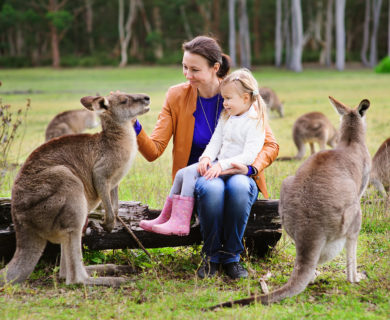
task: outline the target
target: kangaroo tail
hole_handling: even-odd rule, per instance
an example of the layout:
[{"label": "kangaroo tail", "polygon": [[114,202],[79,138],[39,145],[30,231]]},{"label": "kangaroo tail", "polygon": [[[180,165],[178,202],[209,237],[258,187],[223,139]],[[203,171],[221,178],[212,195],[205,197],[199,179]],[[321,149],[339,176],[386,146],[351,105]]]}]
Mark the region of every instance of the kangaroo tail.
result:
[{"label": "kangaroo tail", "polygon": [[12,259],[0,272],[0,286],[10,282],[15,283],[21,283],[27,279],[34,269],[45,248],[46,244],[46,240],[31,232],[32,231],[28,232],[25,230],[17,233],[16,250]]}]

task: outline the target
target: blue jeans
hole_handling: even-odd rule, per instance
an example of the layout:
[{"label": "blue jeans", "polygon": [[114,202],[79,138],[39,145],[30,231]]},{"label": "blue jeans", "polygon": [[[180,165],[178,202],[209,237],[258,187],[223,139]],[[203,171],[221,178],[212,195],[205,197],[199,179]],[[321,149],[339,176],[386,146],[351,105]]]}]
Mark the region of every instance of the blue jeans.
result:
[{"label": "blue jeans", "polygon": [[202,251],[212,262],[226,264],[224,263],[237,262],[240,260],[240,254],[244,249],[242,240],[252,205],[257,198],[258,190],[256,183],[253,179],[244,175],[239,174],[235,175],[225,175],[211,180],[207,180],[203,177],[198,178],[195,187],[196,207],[200,222],[201,231],[204,243]]}]

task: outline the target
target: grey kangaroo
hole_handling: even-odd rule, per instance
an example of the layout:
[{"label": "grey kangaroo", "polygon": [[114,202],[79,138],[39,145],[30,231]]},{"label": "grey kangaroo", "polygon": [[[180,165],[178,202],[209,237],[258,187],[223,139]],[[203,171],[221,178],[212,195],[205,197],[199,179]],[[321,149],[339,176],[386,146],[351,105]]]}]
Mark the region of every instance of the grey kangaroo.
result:
[{"label": "grey kangaroo", "polygon": [[68,134],[75,134],[82,133],[85,129],[94,128],[99,124],[95,113],[86,109],[81,109],[77,110],[70,110],[62,112],[55,116],[49,123],[46,129],[45,136],[45,140],[47,141],[53,138]]},{"label": "grey kangaroo", "polygon": [[136,134],[132,126],[131,120],[149,110],[150,99],[147,95],[137,94],[114,93],[104,97],[83,97],[80,102],[88,109],[95,111],[100,117],[102,125],[102,133],[70,135],[50,140],[33,151],[19,171],[12,189],[11,211],[16,235],[16,250],[12,259],[6,267],[0,271],[0,286],[7,282],[21,283],[28,278],[38,261],[48,241],[61,244],[61,256],[59,277],[66,278],[66,284],[78,283],[116,286],[123,282],[123,277],[91,277],[87,274],[94,270],[101,271],[101,266],[84,267],[82,260],[81,242],[82,230],[89,212],[102,202],[105,211],[104,228],[108,231],[113,230],[118,209],[118,196],[117,187],[121,179],[128,171],[137,152]]},{"label": "grey kangaroo", "polygon": [[[372,168],[370,176],[370,182],[380,193],[382,197],[386,198],[386,191],[389,192],[390,182],[390,138],[389,138],[383,142],[375,154],[372,160]],[[390,194],[388,199],[390,201]]]},{"label": "grey kangaroo", "polygon": [[360,281],[360,277],[357,272],[356,259],[357,240],[361,225],[361,216],[360,199],[368,183],[370,171],[371,159],[365,141],[365,115],[370,104],[368,100],[362,100],[356,109],[351,109],[330,96],[329,98],[332,104],[341,116],[340,140],[335,149],[318,152],[307,159],[296,172],[295,176],[288,177],[283,181],[280,194],[279,212],[284,229],[295,242],[296,250],[296,256],[293,270],[289,280],[284,286],[268,294],[225,303],[214,307],[229,307],[235,304],[245,305],[257,300],[264,304],[272,303],[301,293],[314,278],[317,265],[332,260],[345,246],[347,258],[347,280],[352,283]]},{"label": "grey kangaroo", "polygon": [[279,99],[275,92],[275,91],[270,88],[266,87],[263,87],[259,88],[259,93],[265,102],[267,106],[267,110],[270,111],[276,111],[282,119],[284,115],[284,111],[283,104]]}]

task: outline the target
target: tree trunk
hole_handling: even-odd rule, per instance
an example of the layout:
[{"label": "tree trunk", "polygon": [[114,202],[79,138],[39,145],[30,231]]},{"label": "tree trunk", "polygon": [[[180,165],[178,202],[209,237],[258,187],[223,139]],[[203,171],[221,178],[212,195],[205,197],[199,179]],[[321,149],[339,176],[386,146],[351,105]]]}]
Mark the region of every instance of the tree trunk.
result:
[{"label": "tree trunk", "polygon": [[51,45],[52,53],[52,66],[55,68],[59,68],[60,66],[60,57],[59,42],[57,29],[54,25],[50,24]]},{"label": "tree trunk", "polygon": [[228,6],[229,16],[229,53],[231,60],[232,67],[234,67],[237,65],[236,60],[236,37],[235,16],[235,0],[229,0]]},{"label": "tree trunk", "polygon": [[[257,200],[252,207],[244,235],[245,247],[260,256],[264,256],[268,251],[274,247],[281,236],[281,228],[280,219],[278,213],[278,200]],[[199,225],[195,224],[191,226],[190,234],[187,236],[167,236],[145,231],[138,227],[140,220],[156,218],[160,214],[160,210],[151,210],[145,205],[139,204],[139,202],[119,201],[119,215],[125,223],[127,227],[131,229],[145,248],[149,248],[170,247],[200,244],[202,240]],[[100,225],[104,213],[98,210],[89,214],[88,226],[82,240],[84,245],[93,250],[122,249],[139,249],[138,245],[118,220],[115,229],[110,233],[105,232]],[[13,227],[11,216],[11,212],[10,199],[0,199],[0,260],[8,261],[12,256],[15,250],[15,233]],[[56,259],[55,258],[59,252],[59,245],[54,245],[49,243],[46,252],[46,258]]]},{"label": "tree trunk", "polygon": [[364,65],[368,67],[369,66],[369,62],[367,58],[367,53],[369,42],[369,36],[371,11],[370,6],[371,0],[365,0],[365,17],[364,22],[363,37],[363,41],[361,51],[361,58],[363,65]]},{"label": "tree trunk", "polygon": [[239,0],[239,23],[240,45],[240,57],[241,67],[251,69],[251,53],[250,44],[249,27],[247,11],[246,0]]},{"label": "tree trunk", "polygon": [[183,20],[184,30],[188,41],[192,39],[193,37],[193,35],[191,31],[190,24],[189,24],[185,9],[184,5],[180,5],[180,12],[182,20]]},{"label": "tree trunk", "polygon": [[88,40],[88,46],[89,52],[91,55],[94,51],[94,47],[93,30],[93,0],[85,0],[86,16],[85,14],[86,20],[86,28]]},{"label": "tree trunk", "polygon": [[337,0],[336,3],[336,69],[340,71],[344,70],[345,64],[345,23],[344,18],[345,20],[345,0]]},{"label": "tree trunk", "polygon": [[290,68],[291,60],[291,38],[290,17],[290,11],[289,0],[283,0],[283,10],[284,14],[283,25],[283,30],[285,46],[285,64],[287,68]]},{"label": "tree trunk", "polygon": [[370,67],[374,67],[377,63],[378,62],[377,53],[377,35],[379,26],[380,18],[380,13],[382,2],[382,0],[374,0],[372,9],[373,15],[373,29],[371,34],[370,49],[370,64],[369,62]]},{"label": "tree trunk", "polygon": [[330,67],[332,63],[332,39],[333,19],[333,6],[334,0],[328,0],[327,2],[326,23],[325,44],[325,66]]},{"label": "tree trunk", "polygon": [[260,57],[261,45],[260,32],[261,28],[260,19],[260,0],[254,0],[253,5],[253,32],[253,50],[255,58],[259,58]]},{"label": "tree trunk", "polygon": [[154,50],[156,59],[160,59],[163,58],[164,52],[163,53],[162,38],[162,20],[160,12],[160,8],[158,6],[154,6],[153,9],[153,20],[154,18],[156,32],[160,35],[160,37],[155,45],[155,50]]},{"label": "tree trunk", "polygon": [[212,3],[212,8],[213,6],[212,13],[212,32],[217,39],[220,39],[221,37],[219,30],[220,30],[220,19],[221,15],[220,8],[220,0],[213,0]]},{"label": "tree trunk", "polygon": [[208,34],[210,32],[211,18],[211,10],[210,3],[197,3],[198,5],[199,12],[202,17],[204,22],[203,27],[203,32],[204,34]]},{"label": "tree trunk", "polygon": [[291,60],[290,69],[296,72],[302,72],[302,60],[303,38],[302,13],[301,6],[301,0],[292,0],[291,12],[292,18],[292,53]]},{"label": "tree trunk", "polygon": [[275,66],[277,67],[281,67],[282,61],[282,44],[283,46],[282,37],[282,0],[276,0],[276,16],[275,37]]},{"label": "tree trunk", "polygon": [[129,10],[127,18],[126,24],[124,24],[124,15],[125,11],[124,0],[119,0],[119,17],[118,21],[119,33],[121,52],[121,61],[119,65],[121,67],[127,66],[128,58],[127,51],[128,47],[132,34],[132,26],[136,16],[136,0],[129,0]]}]

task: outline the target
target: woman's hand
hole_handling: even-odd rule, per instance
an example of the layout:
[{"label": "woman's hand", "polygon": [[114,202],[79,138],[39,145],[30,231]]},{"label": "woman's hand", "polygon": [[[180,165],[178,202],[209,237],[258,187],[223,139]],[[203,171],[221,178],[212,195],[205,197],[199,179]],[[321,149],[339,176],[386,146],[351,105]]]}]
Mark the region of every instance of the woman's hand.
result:
[{"label": "woman's hand", "polygon": [[216,163],[208,170],[204,176],[205,179],[208,180],[218,177],[221,173],[222,172],[222,168],[220,164],[218,163]]},{"label": "woman's hand", "polygon": [[229,175],[236,174],[241,174],[246,175],[248,172],[248,168],[246,165],[239,163],[232,163],[230,164],[234,167],[229,169],[228,169],[221,172],[222,175],[229,174]]},{"label": "woman's hand", "polygon": [[210,158],[206,157],[204,157],[200,159],[197,170],[202,176],[206,173],[209,167],[211,167],[211,163]]}]

